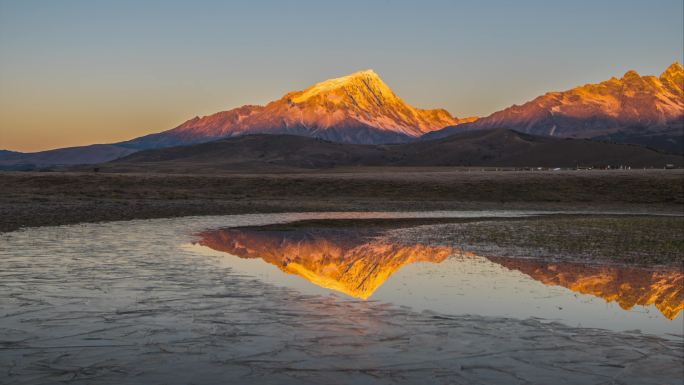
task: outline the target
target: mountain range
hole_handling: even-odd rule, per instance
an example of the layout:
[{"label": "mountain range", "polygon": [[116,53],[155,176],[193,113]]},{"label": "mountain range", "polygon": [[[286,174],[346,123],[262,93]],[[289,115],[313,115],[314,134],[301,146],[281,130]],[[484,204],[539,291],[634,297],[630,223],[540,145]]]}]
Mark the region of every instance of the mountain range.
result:
[{"label": "mountain range", "polygon": [[620,79],[614,77],[598,84],[588,84],[562,92],[550,92],[521,105],[515,105],[475,121],[451,126],[425,135],[423,139],[432,139],[466,131],[504,127],[526,133],[559,137],[590,138],[645,145],[676,153],[682,153],[684,118],[684,70],[679,62],[675,62],[658,77],[652,76],[640,76],[636,71],[629,71]]},{"label": "mountain range", "polygon": [[585,138],[649,146],[666,152],[684,154],[684,68],[676,61],[659,76],[642,76],[630,70],[620,79],[615,78],[596,84],[589,84],[561,92],[550,92],[520,106],[515,105],[483,118],[456,118],[444,109],[418,109],[406,103],[372,70],[361,71],[342,77],[323,81],[304,90],[287,93],[281,98],[262,106],[248,105],[202,117],[195,117],[172,129],[122,142],[58,149],[34,153],[0,152],[0,168],[30,168],[57,165],[93,164],[110,161],[141,150],[189,145],[252,134],[285,134],[319,138],[339,143],[362,144],[406,143],[420,140],[439,139],[458,133],[499,128],[506,128],[529,134],[556,137]]}]

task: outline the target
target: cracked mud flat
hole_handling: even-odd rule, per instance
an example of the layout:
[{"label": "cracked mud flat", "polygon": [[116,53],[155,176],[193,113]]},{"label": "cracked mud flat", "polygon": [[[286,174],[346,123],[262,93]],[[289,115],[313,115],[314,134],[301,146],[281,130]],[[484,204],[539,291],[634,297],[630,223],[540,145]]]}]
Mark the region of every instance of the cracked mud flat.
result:
[{"label": "cracked mud flat", "polygon": [[62,381],[73,383],[124,384],[250,383],[259,384],[316,383],[517,384],[680,384],[684,376],[682,339],[566,326],[559,323],[475,315],[449,315],[426,311],[420,312],[383,302],[352,300],[336,295],[314,295],[273,285],[236,271],[220,261],[223,257],[203,255],[183,246],[196,240],[191,234],[218,227],[256,225],[310,218],[350,217],[354,214],[281,214],[165,219],[39,228],[0,235],[0,384],[50,384]]}]

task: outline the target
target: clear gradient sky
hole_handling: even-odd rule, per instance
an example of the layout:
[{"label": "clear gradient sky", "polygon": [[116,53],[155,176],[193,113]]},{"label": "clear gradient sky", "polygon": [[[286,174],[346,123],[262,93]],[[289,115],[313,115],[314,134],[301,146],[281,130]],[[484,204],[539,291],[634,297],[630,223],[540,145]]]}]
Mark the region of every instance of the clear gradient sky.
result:
[{"label": "clear gradient sky", "polygon": [[545,92],[608,79],[632,68],[643,74],[658,74],[675,60],[683,61],[684,49],[683,0],[581,0],[357,1],[276,1],[62,0],[0,0],[0,148],[30,151],[85,144],[113,142],[168,129],[196,115],[204,115],[246,104],[262,104],[326,79],[372,67],[406,102],[421,108],[446,108],[455,116],[486,115],[515,103],[519,104]]}]

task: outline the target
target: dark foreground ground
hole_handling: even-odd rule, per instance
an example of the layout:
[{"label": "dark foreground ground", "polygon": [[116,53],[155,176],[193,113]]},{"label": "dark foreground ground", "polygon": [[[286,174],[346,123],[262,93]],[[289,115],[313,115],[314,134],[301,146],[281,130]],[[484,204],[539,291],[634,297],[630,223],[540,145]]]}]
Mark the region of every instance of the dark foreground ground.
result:
[{"label": "dark foreground ground", "polygon": [[462,170],[450,168],[359,168],[333,171],[304,173],[195,175],[77,173],[30,173],[10,172],[0,173],[0,232],[12,231],[22,227],[43,226],[91,222],[200,215],[234,214],[267,212],[400,210],[405,211],[452,209],[461,210],[516,209],[592,211],[625,211],[633,213],[659,213],[682,214],[684,207],[684,173],[680,170],[578,171],[500,171]]}]

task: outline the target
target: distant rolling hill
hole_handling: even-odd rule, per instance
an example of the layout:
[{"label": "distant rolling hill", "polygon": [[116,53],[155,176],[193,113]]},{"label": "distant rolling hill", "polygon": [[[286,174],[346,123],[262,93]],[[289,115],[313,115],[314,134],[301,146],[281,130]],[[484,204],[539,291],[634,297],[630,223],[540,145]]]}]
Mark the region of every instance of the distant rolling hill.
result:
[{"label": "distant rolling hill", "polygon": [[100,166],[102,171],[116,171],[192,173],[226,171],[269,171],[359,166],[464,166],[507,167],[573,167],[577,165],[602,166],[663,167],[667,164],[682,165],[684,157],[662,153],[643,147],[599,142],[581,139],[563,139],[531,135],[505,129],[494,129],[468,132],[436,140],[392,145],[365,145],[337,143],[315,138],[286,135],[250,135],[194,145],[141,151]]},{"label": "distant rolling hill", "polygon": [[0,159],[18,154],[20,154],[20,152],[13,151],[7,150],[0,150]]},{"label": "distant rolling hill", "polygon": [[86,146],[72,147],[29,153],[25,153],[10,151],[0,151],[0,170],[28,170],[39,169],[44,167],[67,166],[98,163],[105,162],[125,156],[136,151],[136,150],[115,145],[107,144],[96,144]]}]

